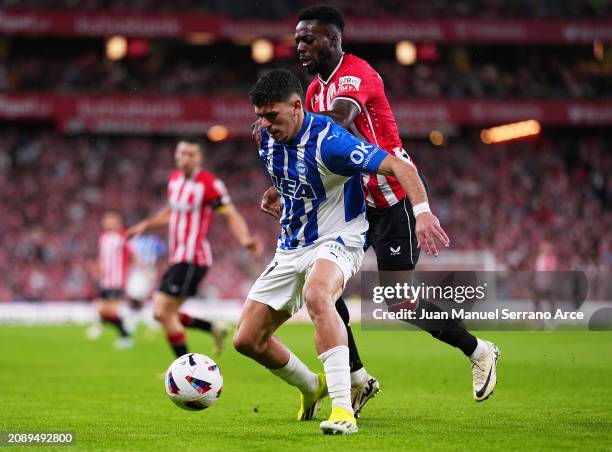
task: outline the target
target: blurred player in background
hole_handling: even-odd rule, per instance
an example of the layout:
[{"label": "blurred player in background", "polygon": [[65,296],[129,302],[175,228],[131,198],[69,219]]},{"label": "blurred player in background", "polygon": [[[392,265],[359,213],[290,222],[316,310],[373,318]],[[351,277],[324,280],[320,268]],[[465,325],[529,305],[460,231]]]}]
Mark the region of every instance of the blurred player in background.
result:
[{"label": "blurred player in background", "polygon": [[158,326],[150,312],[146,310],[146,304],[153,293],[157,277],[157,264],[159,259],[166,254],[166,248],[162,240],[157,236],[153,234],[138,235],[129,240],[129,244],[131,252],[131,264],[126,286],[126,294],[128,298],[132,312],[130,321],[132,329],[136,327],[139,321],[145,323],[150,330],[154,330]]},{"label": "blurred player in background", "polygon": [[250,235],[249,229],[242,215],[236,210],[222,181],[202,168],[203,158],[203,149],[199,144],[191,141],[179,141],[175,151],[175,161],[177,169],[171,173],[168,182],[168,204],[155,214],[131,227],[127,232],[129,237],[141,234],[152,228],[169,226],[169,255],[170,267],[163,276],[159,289],[154,296],[154,314],[165,330],[168,341],[177,357],[188,353],[184,327],[200,329],[213,335],[216,355],[221,352],[227,332],[227,326],[194,317],[178,311],[186,299],[195,295],[198,287],[212,262],[212,255],[209,243],[207,238],[214,210],[225,218],[230,231],[240,244],[257,257],[261,252],[261,244]]},{"label": "blurred player in background", "polygon": [[[320,5],[307,8],[299,13],[295,36],[299,61],[308,73],[315,76],[307,90],[304,106],[306,110],[326,115],[358,137],[411,164],[411,160],[402,145],[395,119],[385,94],[383,81],[377,72],[365,61],[351,54],[345,54],[342,49],[342,34],[344,27],[344,17],[340,11],[330,6]],[[377,265],[383,280],[396,272],[413,271],[419,257],[420,245],[424,245],[425,254],[431,254],[426,244],[418,244],[416,236],[416,216],[429,211],[429,204],[413,206],[395,177],[367,173],[363,175],[362,182],[366,196],[367,216],[369,222],[368,243],[372,245],[377,257]],[[449,320],[443,329],[420,322],[409,321],[418,327],[427,331],[435,338],[459,349],[472,361],[473,397],[478,402],[489,397],[496,384],[496,364],[499,352],[495,345],[471,335],[458,321]],[[349,313],[344,301],[341,297],[335,306],[346,324],[351,354],[351,371],[353,407],[358,416],[363,407],[379,390],[379,382],[367,373],[358,353],[349,322]],[[261,209],[275,216],[279,213],[280,197],[272,186],[264,195]],[[425,300],[419,300],[415,310],[440,311],[439,307]],[[395,281],[380,281],[392,286]],[[401,281],[405,281],[405,276],[398,276]]]},{"label": "blurred player in background", "polygon": [[[125,326],[124,321],[120,314],[119,307],[123,295],[130,257],[130,253],[121,217],[119,213],[112,211],[104,213],[102,220],[102,227],[103,231],[99,239],[98,271],[99,275],[99,295],[95,302],[101,322],[111,324],[118,330],[120,337],[115,344],[118,349],[133,347],[133,341]],[[95,323],[87,330],[87,336],[91,339],[96,339],[101,333],[100,323]]]},{"label": "blurred player in background", "polygon": [[557,268],[557,260],[554,252],[554,248],[550,241],[545,240],[540,243],[538,253],[535,260],[533,279],[533,289],[534,307],[536,312],[545,312],[544,307],[542,302],[545,301],[549,303],[549,308],[546,312],[555,313],[555,296],[554,292],[555,286],[555,276],[554,272]]},{"label": "blurred player in background", "polygon": [[[416,204],[428,202],[426,191],[414,167],[379,148],[359,140],[325,116],[311,114],[304,111],[302,97],[303,92],[299,79],[287,70],[274,70],[258,80],[251,92],[251,100],[261,121],[262,144],[259,153],[274,184],[283,197],[283,211],[280,219],[281,229],[275,256],[270,264],[253,285],[242,311],[234,338],[234,346],[240,352],[268,368],[272,373],[301,391],[301,404],[297,419],[303,421],[315,418],[322,399],[328,392],[332,402],[332,412],[328,420],[319,425],[324,434],[350,434],[358,431],[351,399],[351,384],[349,354],[346,328],[334,305],[347,282],[360,269],[368,224],[365,215],[366,207],[360,180],[362,171],[395,176]],[[274,334],[279,327],[300,309],[304,304],[315,327],[315,346],[326,373],[317,375],[295,356]],[[436,217],[425,211],[417,220],[417,234],[423,245],[437,255],[434,237],[447,247],[449,242]]]}]

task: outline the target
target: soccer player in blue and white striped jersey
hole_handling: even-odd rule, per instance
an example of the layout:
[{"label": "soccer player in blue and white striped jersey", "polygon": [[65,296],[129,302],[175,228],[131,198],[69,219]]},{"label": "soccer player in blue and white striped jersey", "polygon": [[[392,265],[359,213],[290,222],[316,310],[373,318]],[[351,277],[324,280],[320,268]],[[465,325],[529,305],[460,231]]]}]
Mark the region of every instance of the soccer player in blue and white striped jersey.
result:
[{"label": "soccer player in blue and white striped jersey", "polygon": [[[274,70],[258,80],[251,92],[251,99],[262,126],[262,140],[259,152],[274,185],[282,197],[281,230],[276,253],[271,263],[254,284],[245,303],[234,337],[234,345],[238,351],[254,359],[276,375],[301,391],[302,403],[297,417],[300,421],[314,418],[324,397],[329,393],[332,403],[331,417],[320,424],[321,432],[328,434],[348,434],[356,432],[357,428],[350,397],[351,392],[349,358],[346,329],[335,307],[335,301],[341,294],[349,278],[359,270],[364,254],[365,236],[368,226],[365,214],[365,200],[360,180],[361,173],[368,172],[396,177],[414,205],[424,210],[417,218],[417,236],[421,243],[437,255],[434,237],[447,247],[449,241],[438,220],[429,210],[426,192],[414,167],[373,145],[359,140],[328,117],[304,112],[302,100],[303,91],[298,78],[288,70]],[[315,346],[325,370],[324,374],[313,373],[273,334],[279,326],[300,309],[304,303],[315,326]]]},{"label": "soccer player in blue and white striped jersey", "polygon": [[129,241],[132,260],[125,290],[131,307],[130,325],[133,330],[139,321],[143,321],[151,330],[155,330],[159,327],[154,319],[152,313],[144,309],[147,302],[151,296],[155,287],[157,276],[157,264],[160,258],[166,254],[166,248],[164,243],[158,236],[151,234],[147,234],[133,237]]}]

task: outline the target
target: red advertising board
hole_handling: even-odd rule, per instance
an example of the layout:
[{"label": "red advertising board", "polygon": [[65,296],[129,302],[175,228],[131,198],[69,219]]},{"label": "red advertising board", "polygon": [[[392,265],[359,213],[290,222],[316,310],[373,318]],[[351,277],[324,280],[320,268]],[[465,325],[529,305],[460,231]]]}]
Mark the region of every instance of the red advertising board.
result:
[{"label": "red advertising board", "polygon": [[[186,37],[194,33],[206,33],[213,37],[224,39],[267,37],[280,39],[293,35],[295,22],[292,18],[280,21],[238,20],[224,16],[197,14],[83,12],[5,9],[0,11],[0,34],[11,35],[101,36],[123,35],[129,37],[174,38]],[[360,42],[394,42],[405,39],[420,41],[449,42],[538,44],[559,44],[590,43],[596,39],[606,42],[612,41],[612,20],[538,20],[462,19],[412,20],[401,18],[364,18],[348,17],[344,38],[349,41]]]},{"label": "red advertising board", "polygon": [[[49,120],[66,132],[137,133],[205,133],[211,125],[220,124],[226,126],[232,135],[242,136],[250,133],[250,125],[255,118],[252,108],[247,99],[235,98],[151,96],[147,97],[121,96],[60,95],[14,94],[0,96],[0,120]],[[401,133],[409,136],[425,128],[468,126],[488,126],[529,119],[535,119],[544,125],[571,127],[593,126],[598,127],[612,125],[612,101],[474,101],[470,100],[450,101],[403,99],[396,99],[391,102]]]}]

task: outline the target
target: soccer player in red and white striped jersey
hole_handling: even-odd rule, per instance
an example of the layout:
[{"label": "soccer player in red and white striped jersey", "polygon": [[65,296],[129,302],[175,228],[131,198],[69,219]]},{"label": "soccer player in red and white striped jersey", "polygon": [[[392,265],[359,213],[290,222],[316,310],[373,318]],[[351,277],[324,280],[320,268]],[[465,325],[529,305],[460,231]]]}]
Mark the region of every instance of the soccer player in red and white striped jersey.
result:
[{"label": "soccer player in red and white striped jersey", "polygon": [[554,313],[555,311],[554,295],[555,277],[554,273],[557,268],[557,260],[552,243],[544,239],[540,244],[538,253],[535,259],[534,266],[535,271],[533,281],[534,308],[536,312],[544,312],[543,301],[549,301],[549,308],[547,312]]},{"label": "soccer player in red and white striped jersey", "polygon": [[175,151],[175,161],[177,169],[170,175],[168,183],[168,204],[154,215],[136,224],[127,231],[128,236],[144,233],[147,230],[156,227],[169,226],[169,256],[170,266],[162,278],[159,290],[154,294],[154,315],[162,324],[166,332],[168,340],[177,356],[187,354],[184,327],[197,328],[211,333],[215,339],[216,352],[220,353],[227,331],[226,327],[179,312],[180,307],[187,298],[195,295],[200,282],[204,277],[213,260],[208,238],[213,212],[221,214],[226,220],[230,231],[241,245],[255,255],[259,255],[261,251],[261,244],[251,236],[246,222],[234,206],[222,181],[202,168],[203,150],[199,144],[191,141],[180,141]]},{"label": "soccer player in red and white striped jersey", "polygon": [[[317,5],[302,10],[298,15],[295,38],[299,60],[303,68],[314,77],[307,90],[304,106],[307,110],[328,116],[360,138],[373,143],[389,153],[412,163],[402,145],[395,119],[385,94],[383,79],[366,61],[354,55],[344,53],[342,49],[342,34],[344,27],[344,16],[336,8],[325,5]],[[367,239],[377,255],[377,265],[383,276],[391,276],[393,271],[400,272],[415,270],[421,245],[427,254],[438,254],[430,232],[431,216],[428,201],[413,206],[395,178],[372,174],[361,177],[366,197],[369,227]],[[460,323],[449,320],[449,327],[443,331],[421,324],[416,326],[427,331],[435,338],[460,349],[472,362],[474,397],[477,402],[486,399],[495,388],[495,368],[497,357],[495,345],[472,336]],[[354,410],[357,416],[366,402],[378,392],[378,382],[365,371],[350,329],[348,310],[343,300],[339,299],[336,307],[346,326],[349,342]],[[265,192],[261,210],[276,216],[281,202],[274,187]],[[438,306],[420,299],[416,310],[439,311]],[[480,378],[488,372],[477,371],[481,367],[492,370],[492,379]],[[484,365],[479,361],[473,366],[476,358],[487,361]],[[390,280],[384,284],[394,285]]]},{"label": "soccer player in red and white striped jersey", "polygon": [[[98,268],[99,276],[99,294],[96,304],[101,321],[116,326],[121,336],[115,345],[119,348],[130,347],[133,343],[131,338],[125,327],[119,312],[119,304],[123,294],[128,267],[130,253],[121,217],[118,212],[110,211],[104,214],[102,220],[102,227],[103,231],[99,238]],[[89,338],[96,338],[100,333],[96,325],[92,325],[88,333]]]}]

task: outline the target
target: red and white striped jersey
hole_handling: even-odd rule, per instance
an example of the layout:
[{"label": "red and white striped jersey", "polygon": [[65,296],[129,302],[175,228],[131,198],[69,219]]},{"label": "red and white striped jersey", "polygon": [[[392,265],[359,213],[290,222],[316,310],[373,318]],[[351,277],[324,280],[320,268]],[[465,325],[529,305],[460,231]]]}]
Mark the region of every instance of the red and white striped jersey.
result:
[{"label": "red and white striped jersey", "polygon": [[543,253],[539,253],[536,258],[535,263],[535,270],[539,272],[548,271],[556,271],[556,257],[554,253],[550,252],[545,252]]},{"label": "red and white striped jersey", "polygon": [[99,239],[99,284],[101,289],[122,289],[125,284],[130,254],[129,247],[124,231],[107,231],[102,233]]},{"label": "red and white striped jersey", "polygon": [[[327,80],[322,80],[320,76],[315,77],[308,87],[305,102],[306,109],[315,113],[330,110],[335,99],[344,99],[354,103],[360,110],[352,125],[350,130],[360,134],[369,142],[376,145],[386,151],[411,163],[407,153],[403,150],[396,122],[384,92],[384,84],[380,76],[366,61],[351,54],[344,54],[338,65]],[[368,205],[378,208],[384,208],[392,206],[405,197],[405,193],[395,178],[374,174],[363,174],[362,179]]]},{"label": "red and white striped jersey", "polygon": [[168,183],[168,201],[171,211],[169,230],[169,258],[171,264],[182,263],[194,263],[201,266],[208,266],[212,264],[212,254],[207,237],[210,227],[214,208],[230,203],[230,199],[224,184],[211,173],[201,170],[188,178],[178,169],[171,174]]}]

